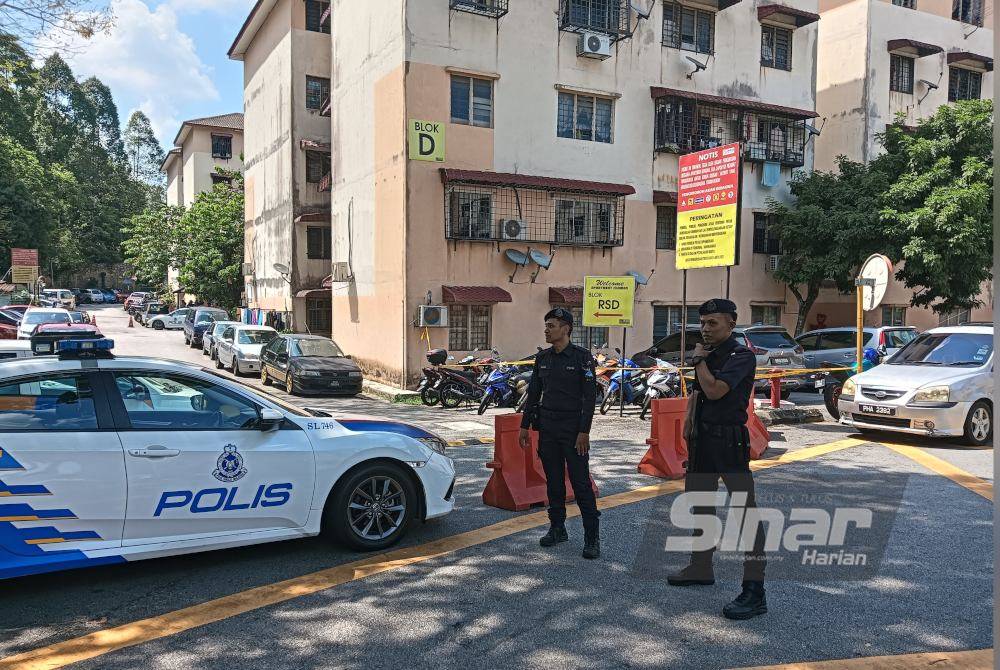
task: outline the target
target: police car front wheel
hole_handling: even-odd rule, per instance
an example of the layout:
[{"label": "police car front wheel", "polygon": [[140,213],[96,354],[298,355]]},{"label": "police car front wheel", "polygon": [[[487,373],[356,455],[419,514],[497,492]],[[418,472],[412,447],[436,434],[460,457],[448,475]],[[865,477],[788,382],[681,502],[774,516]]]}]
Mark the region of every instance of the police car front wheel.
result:
[{"label": "police car front wheel", "polygon": [[410,477],[401,467],[388,463],[376,463],[361,467],[346,476],[338,485],[328,501],[324,514],[324,525],[338,540],[355,549],[365,551],[381,550],[394,544],[403,537],[417,507],[417,491]]}]

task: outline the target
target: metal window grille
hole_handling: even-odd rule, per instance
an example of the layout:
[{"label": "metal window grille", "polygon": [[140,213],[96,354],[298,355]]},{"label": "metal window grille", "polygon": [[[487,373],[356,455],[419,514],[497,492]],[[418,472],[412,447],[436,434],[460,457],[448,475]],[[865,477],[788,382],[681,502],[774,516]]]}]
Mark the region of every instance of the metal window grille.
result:
[{"label": "metal window grille", "polygon": [[611,143],[613,138],[613,100],[599,97],[560,92],[558,96],[557,115],[557,136],[560,137],[607,143]]},{"label": "metal window grille", "polygon": [[708,54],[714,53],[715,13],[682,6],[674,2],[663,2],[662,42],[664,46]]},{"label": "metal window grille", "polygon": [[677,211],[676,207],[666,206],[657,206],[656,211],[656,249],[665,250],[676,250]]},{"label": "metal window grille", "polygon": [[306,179],[307,183],[318,184],[323,180],[324,176],[330,173],[331,167],[330,155],[320,152],[306,151]]},{"label": "metal window grille", "polygon": [[572,32],[597,32],[610,35],[614,39],[620,39],[630,36],[629,23],[630,18],[628,1],[622,0],[560,0],[560,29]]},{"label": "metal window grille", "polygon": [[213,185],[222,183],[231,185],[233,181],[233,177],[228,175],[216,173],[212,173],[210,176]]},{"label": "metal window grille", "polygon": [[882,307],[882,325],[887,326],[905,326],[906,306],[887,305]]},{"label": "metal window grille", "polygon": [[687,305],[687,318],[682,320],[682,305],[653,305],[653,342],[680,331],[683,320],[684,325],[699,324],[700,316],[698,310],[698,305]]},{"label": "metal window grille", "polygon": [[508,11],[508,0],[450,0],[450,7],[452,9],[477,14],[494,18],[499,18],[505,15]]},{"label": "metal window grille", "polygon": [[777,255],[781,253],[780,240],[775,231],[774,224],[775,216],[760,212],[754,212],[754,222],[753,253],[773,255]]},{"label": "metal window grille", "polygon": [[792,30],[765,25],[762,28],[761,55],[761,64],[766,67],[787,70],[792,70]]},{"label": "metal window grille", "polygon": [[589,349],[593,347],[603,348],[608,342],[608,335],[609,329],[605,327],[591,327],[583,326],[583,310],[581,306],[558,305],[551,305],[554,307],[562,307],[569,310],[572,314],[574,318],[574,326],[570,336],[570,341],[574,344]]},{"label": "metal window grille", "polygon": [[734,107],[726,107],[685,98],[666,96],[657,99],[655,109],[655,150],[683,154],[735,142],[744,143],[744,161],[775,161],[790,167],[804,166],[804,151],[806,136],[804,120],[755,112]]},{"label": "metal window grille", "polygon": [[961,22],[978,26],[983,26],[983,17],[982,0],[953,0],[953,7],[952,18]]},{"label": "metal window grille", "polygon": [[957,310],[946,313],[939,314],[939,326],[956,326],[965,324],[971,322],[971,310]]},{"label": "metal window grille", "polygon": [[330,80],[326,78],[306,76],[306,108],[310,110],[322,111],[323,104],[330,96]]},{"label": "metal window grille", "polygon": [[232,136],[216,135],[212,135],[212,155],[216,158],[223,158],[227,159],[232,157]]},{"label": "metal window grille", "polygon": [[459,351],[481,350],[489,349],[490,321],[491,306],[487,305],[473,305],[451,304],[449,308],[449,349]]},{"label": "metal window grille", "polygon": [[573,193],[537,188],[494,186],[449,181],[445,188],[445,234],[447,239],[487,241],[520,241],[572,246],[622,246],[624,237],[624,197],[586,192]]},{"label": "metal window grille", "polygon": [[458,75],[451,75],[451,122],[466,124],[483,127],[493,127],[493,81]]},{"label": "metal window grille", "polygon": [[763,325],[780,325],[781,321],[781,307],[778,305],[751,305],[751,323]]},{"label": "metal window grille", "polygon": [[308,329],[313,334],[330,334],[332,331],[332,301],[328,298],[308,298],[306,303],[307,307],[307,312],[306,316]]},{"label": "metal window grille", "polygon": [[953,102],[964,100],[970,100],[979,99],[981,96],[982,74],[978,72],[962,68],[950,67],[949,78],[948,101]]},{"label": "metal window grille", "polygon": [[911,9],[915,9],[915,4],[916,4],[915,0],[892,0],[892,4],[898,6]]},{"label": "metal window grille", "polygon": [[915,59],[897,54],[890,54],[890,91],[913,94],[914,72]]},{"label": "metal window grille", "polygon": [[307,227],[307,258],[312,259],[328,260],[332,258],[331,249],[331,241],[330,229],[325,227],[313,226]]},{"label": "metal window grille", "polygon": [[328,15],[325,20],[323,19],[330,6],[330,3],[319,0],[305,0],[306,20],[306,31],[330,34],[330,23]]}]

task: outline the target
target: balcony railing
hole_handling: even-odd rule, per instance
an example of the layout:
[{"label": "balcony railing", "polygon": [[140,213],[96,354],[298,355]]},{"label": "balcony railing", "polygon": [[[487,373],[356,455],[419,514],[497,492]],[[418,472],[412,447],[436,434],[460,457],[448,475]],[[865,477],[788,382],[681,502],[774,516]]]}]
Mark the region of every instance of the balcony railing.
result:
[{"label": "balcony railing", "polygon": [[628,0],[560,0],[560,30],[572,32],[596,32],[608,35],[615,41],[630,37],[630,5]]},{"label": "balcony railing", "polygon": [[450,9],[477,14],[494,18],[499,18],[505,15],[508,11],[508,4],[509,0],[450,0]]},{"label": "balcony railing", "polygon": [[804,163],[805,144],[807,139],[806,118],[814,116],[812,112],[747,101],[727,100],[713,96],[685,97],[673,95],[659,95],[655,101],[655,151],[682,154],[740,141],[743,145],[744,161],[777,162],[789,167],[802,167]]},{"label": "balcony railing", "polygon": [[444,200],[445,238],[453,240],[496,242],[523,242],[582,247],[606,247],[621,246],[624,241],[625,195],[635,192],[631,186],[583,182],[552,178],[446,170],[442,172],[445,187]]}]

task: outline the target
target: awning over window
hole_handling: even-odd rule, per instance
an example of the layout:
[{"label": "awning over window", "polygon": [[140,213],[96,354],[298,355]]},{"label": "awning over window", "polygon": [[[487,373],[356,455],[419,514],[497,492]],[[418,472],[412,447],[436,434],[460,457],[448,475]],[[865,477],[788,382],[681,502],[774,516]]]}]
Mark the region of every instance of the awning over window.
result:
[{"label": "awning over window", "polygon": [[296,293],[296,298],[331,298],[331,292],[329,288],[322,288],[318,289],[309,289],[301,290]]},{"label": "awning over window", "polygon": [[635,194],[635,189],[632,185],[576,180],[519,174],[440,168],[442,183],[457,182],[479,184],[490,186],[516,186],[562,192],[575,192],[598,193],[620,196]]},{"label": "awning over window", "polygon": [[887,42],[887,48],[889,52],[902,51],[914,54],[918,57],[923,57],[943,52],[942,47],[927,43],[909,39],[892,39]]},{"label": "awning over window", "polygon": [[690,99],[712,104],[739,108],[786,116],[797,119],[806,119],[818,117],[818,113],[814,111],[788,107],[756,101],[712,95],[690,91],[652,86],[651,91],[651,97],[655,99],[663,97],[674,97]]},{"label": "awning over window", "polygon": [[549,303],[560,305],[578,306],[583,304],[583,287],[549,287]]},{"label": "awning over window", "polygon": [[300,142],[300,146],[303,150],[327,153],[331,153],[331,143],[324,143],[307,139],[302,139]]},{"label": "awning over window", "polygon": [[778,4],[770,4],[758,6],[758,20],[761,21],[768,18],[790,23],[794,24],[796,28],[805,26],[820,20],[820,15],[815,13]]},{"label": "awning over window", "polygon": [[328,290],[332,288],[333,283],[332,278],[332,274],[326,277],[321,284],[323,288]]},{"label": "awning over window", "polygon": [[976,54],[969,52],[960,51],[958,52],[952,52],[947,54],[947,61],[949,65],[955,64],[956,65],[976,66],[984,68],[988,72],[993,72],[993,58]]},{"label": "awning over window", "polygon": [[314,213],[308,213],[297,216],[294,220],[295,223],[330,223],[331,219],[330,212],[318,212]]},{"label": "awning over window", "polygon": [[491,304],[503,302],[512,302],[512,296],[505,290],[495,286],[442,286],[442,294],[444,303],[465,304]]},{"label": "awning over window", "polygon": [[656,205],[677,205],[677,193],[673,192],[654,190],[653,193],[653,203]]}]

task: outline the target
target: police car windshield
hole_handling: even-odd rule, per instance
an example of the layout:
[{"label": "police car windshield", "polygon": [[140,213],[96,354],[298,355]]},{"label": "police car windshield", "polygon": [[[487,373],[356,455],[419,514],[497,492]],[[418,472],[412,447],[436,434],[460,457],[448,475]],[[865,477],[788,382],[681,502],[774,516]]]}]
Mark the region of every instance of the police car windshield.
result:
[{"label": "police car windshield", "polygon": [[924,333],[914,340],[887,362],[893,365],[947,366],[976,367],[984,365],[989,361],[993,351],[993,335],[980,333]]},{"label": "police car windshield", "polygon": [[147,309],[147,314],[164,314],[168,313],[169,309],[167,305],[163,304],[151,304]]},{"label": "police car windshield", "polygon": [[27,312],[23,320],[25,324],[33,325],[37,324],[60,323],[71,324],[71,319],[68,313],[64,312]]},{"label": "police car windshield", "polygon": [[293,339],[289,341],[289,350],[292,357],[344,357],[344,353],[333,341],[324,339]]},{"label": "police car windshield", "polygon": [[241,344],[265,344],[271,341],[276,335],[276,333],[272,331],[256,330],[239,330],[238,341]]},{"label": "police car windshield", "polygon": [[75,324],[78,323],[86,323],[85,315],[81,312],[70,312],[71,322]]}]

